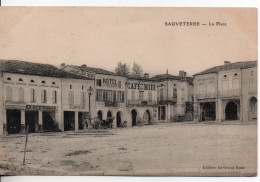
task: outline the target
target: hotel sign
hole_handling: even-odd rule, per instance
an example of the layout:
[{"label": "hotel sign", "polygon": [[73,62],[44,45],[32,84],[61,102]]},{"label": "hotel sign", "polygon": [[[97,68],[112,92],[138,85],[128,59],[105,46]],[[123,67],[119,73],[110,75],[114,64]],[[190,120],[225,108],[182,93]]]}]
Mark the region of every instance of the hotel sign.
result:
[{"label": "hotel sign", "polygon": [[106,86],[113,87],[117,87],[118,83],[117,85],[117,80],[113,79],[103,78],[103,85]]},{"label": "hotel sign", "polygon": [[26,110],[42,110],[55,111],[56,109],[56,107],[52,106],[45,106],[31,105],[26,105]]}]

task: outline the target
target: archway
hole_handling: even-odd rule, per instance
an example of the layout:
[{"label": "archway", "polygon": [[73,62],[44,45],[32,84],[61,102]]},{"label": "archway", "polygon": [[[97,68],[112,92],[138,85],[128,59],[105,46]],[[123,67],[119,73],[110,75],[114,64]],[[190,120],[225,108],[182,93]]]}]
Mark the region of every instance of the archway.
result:
[{"label": "archway", "polygon": [[137,117],[137,113],[136,110],[133,109],[131,112],[132,118],[132,126],[136,126]]},{"label": "archway", "polygon": [[256,120],[257,118],[257,101],[256,97],[252,97],[249,101],[249,120]]},{"label": "archway", "polygon": [[113,117],[112,116],[112,115],[111,111],[108,111],[107,114],[107,118]]},{"label": "archway", "polygon": [[144,112],[143,119],[144,123],[149,124],[151,123],[151,115],[149,110],[147,110]]},{"label": "archway", "polygon": [[7,130],[8,134],[16,134],[20,132],[21,130],[21,111],[19,110],[8,110],[6,111],[7,117]]},{"label": "archway", "polygon": [[30,133],[34,133],[38,132],[38,128],[39,124],[38,126],[39,122],[38,124],[39,115],[38,111],[25,111],[25,123],[26,127],[30,127],[29,128],[28,132]]},{"label": "archway", "polygon": [[211,103],[205,103],[202,110],[202,121],[212,121],[216,119],[216,116],[215,111]]},{"label": "archway", "polygon": [[238,115],[237,113],[238,109],[236,104],[232,101],[230,101],[227,105],[225,109],[225,112],[226,120],[236,120],[238,119]]},{"label": "archway", "polygon": [[98,119],[102,120],[103,119],[103,115],[101,110],[99,111],[98,111],[97,115]]},{"label": "archway", "polygon": [[43,131],[55,131],[55,126],[54,123],[55,125],[54,117],[53,119],[52,115],[56,114],[54,113],[49,112],[45,111],[47,112],[42,112],[43,118]]},{"label": "archway", "polygon": [[122,127],[121,113],[119,110],[116,115],[117,128],[118,127]]}]

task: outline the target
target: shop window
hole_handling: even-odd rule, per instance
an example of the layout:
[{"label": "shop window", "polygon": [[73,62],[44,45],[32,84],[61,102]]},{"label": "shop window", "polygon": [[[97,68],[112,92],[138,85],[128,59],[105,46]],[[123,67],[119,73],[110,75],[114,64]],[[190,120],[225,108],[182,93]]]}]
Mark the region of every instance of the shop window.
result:
[{"label": "shop window", "polygon": [[68,103],[71,104],[69,105],[74,104],[74,91],[69,91],[68,97],[69,95],[68,99]]},{"label": "shop window", "polygon": [[18,92],[19,92],[18,96],[18,100],[19,102],[23,102],[24,100],[24,89],[23,88],[19,88]]},{"label": "shop window", "polygon": [[12,88],[8,86],[7,88],[6,86],[6,100],[8,101],[12,101]]},{"label": "shop window", "polygon": [[42,91],[41,89],[41,101],[42,103],[46,103],[47,101],[47,92],[44,88]]},{"label": "shop window", "polygon": [[35,89],[31,88],[30,91],[30,102],[34,102],[32,103],[36,102],[36,100]]},{"label": "shop window", "polygon": [[58,91],[54,90],[52,92],[52,103],[55,104],[57,103],[57,92]]},{"label": "shop window", "polygon": [[100,80],[102,79],[97,79],[96,81],[96,85],[99,86],[101,86],[102,81]]}]

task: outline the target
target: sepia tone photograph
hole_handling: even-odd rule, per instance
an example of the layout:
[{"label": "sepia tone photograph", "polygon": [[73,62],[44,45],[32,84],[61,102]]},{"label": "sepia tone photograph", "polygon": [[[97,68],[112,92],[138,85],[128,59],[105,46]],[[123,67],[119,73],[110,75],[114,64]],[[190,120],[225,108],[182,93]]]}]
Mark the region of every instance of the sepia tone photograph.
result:
[{"label": "sepia tone photograph", "polygon": [[236,176],[257,176],[257,171],[257,34],[257,8],[226,8],[114,7],[0,7],[0,175],[73,176]]}]

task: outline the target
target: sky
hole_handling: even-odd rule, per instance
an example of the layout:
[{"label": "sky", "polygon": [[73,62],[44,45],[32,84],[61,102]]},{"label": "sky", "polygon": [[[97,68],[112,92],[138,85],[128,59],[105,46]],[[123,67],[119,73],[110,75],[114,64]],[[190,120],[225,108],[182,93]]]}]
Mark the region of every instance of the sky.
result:
[{"label": "sky", "polygon": [[[257,8],[127,8],[63,7],[0,7],[0,59],[12,59],[57,65],[63,63],[77,65],[85,64],[88,66],[102,68],[108,70],[113,71],[119,61],[126,63],[132,67],[134,62],[140,64],[145,72],[148,72],[152,76],[166,73],[167,68],[169,74],[177,75],[180,70],[184,70],[190,76],[196,73],[212,67],[224,64],[225,59],[232,62],[257,60]],[[202,26],[165,26],[165,22],[183,22],[181,21],[198,22],[208,25]],[[209,22],[216,24],[216,22],[226,23],[226,26],[209,26]]]}]

